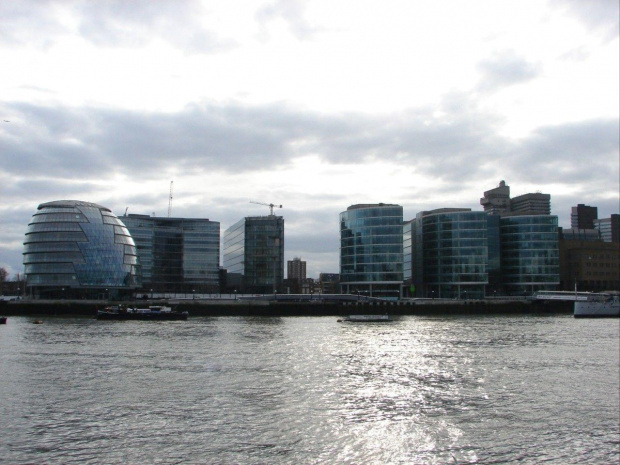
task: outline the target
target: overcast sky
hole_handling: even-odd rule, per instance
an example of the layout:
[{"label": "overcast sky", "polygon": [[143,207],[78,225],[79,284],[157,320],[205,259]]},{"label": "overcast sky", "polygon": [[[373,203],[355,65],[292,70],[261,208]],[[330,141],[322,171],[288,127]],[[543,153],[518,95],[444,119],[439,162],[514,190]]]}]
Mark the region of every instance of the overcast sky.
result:
[{"label": "overcast sky", "polygon": [[276,211],[285,218],[285,260],[299,256],[307,262],[309,278],[321,272],[338,272],[339,232],[338,214],[354,203],[397,203],[404,207],[406,221],[422,210],[465,206],[480,211],[479,197],[505,179],[513,196],[538,191],[551,194],[552,214],[558,215],[560,226],[570,227],[570,207],[582,203],[598,207],[600,219],[619,212],[619,13],[617,0],[383,0],[277,0],[273,1],[121,0],[0,0],[0,265],[14,275],[22,270],[22,243],[29,220],[40,203],[64,199],[91,201],[107,207],[120,217],[124,212],[168,216],[170,181],[173,185],[172,216],[207,218],[221,223],[221,232],[243,217],[268,214],[269,208],[249,201],[284,205]]}]

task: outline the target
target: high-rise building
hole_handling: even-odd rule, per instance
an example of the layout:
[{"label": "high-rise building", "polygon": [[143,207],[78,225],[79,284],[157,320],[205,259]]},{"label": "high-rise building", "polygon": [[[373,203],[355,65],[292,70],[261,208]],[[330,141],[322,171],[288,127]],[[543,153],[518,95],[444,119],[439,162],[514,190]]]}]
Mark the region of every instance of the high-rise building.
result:
[{"label": "high-rise building", "polygon": [[571,208],[571,229],[595,229],[594,222],[598,217],[598,211],[597,207],[593,207],[582,204],[578,204],[577,206]]},{"label": "high-rise building", "polygon": [[380,204],[360,204],[351,206],[344,212],[340,213],[340,285],[343,293],[356,293],[371,297],[396,298],[400,296],[403,278],[403,244],[402,240],[403,222],[403,209],[401,205]]},{"label": "high-rise building", "polygon": [[480,203],[483,207],[485,212],[489,214],[494,214],[502,216],[529,215],[550,215],[550,195],[539,193],[529,193],[510,199],[510,188],[505,183],[505,181],[501,181],[498,187],[484,192],[484,197],[480,199]]},{"label": "high-rise building", "polygon": [[510,215],[550,215],[550,194],[534,193],[529,193],[511,199],[510,204]]},{"label": "high-rise building", "polygon": [[505,181],[501,180],[498,187],[485,192],[484,195],[480,200],[480,204],[483,206],[485,213],[501,215],[510,213],[510,187],[505,184]]},{"label": "high-rise building", "polygon": [[230,280],[238,279],[239,287],[238,292],[268,293],[276,292],[280,289],[283,280],[284,260],[284,219],[280,216],[271,215],[258,217],[246,217],[234,224],[224,232],[223,243],[223,265]]},{"label": "high-rise building", "polygon": [[595,230],[596,228],[600,233],[601,239],[605,242],[612,242],[616,243],[620,242],[620,214],[612,214],[609,218],[601,219],[597,219],[593,221]]},{"label": "high-rise building", "polygon": [[287,279],[292,280],[296,280],[300,284],[304,282],[306,278],[306,262],[301,260],[302,259],[297,257],[292,260],[287,261]]},{"label": "high-rise building", "polygon": [[24,242],[23,260],[25,267],[27,292],[33,298],[77,298],[100,299],[130,297],[140,285],[140,268],[134,240],[123,222],[107,208],[93,203],[73,200],[62,200],[40,204],[29,223]]},{"label": "high-rise building", "polygon": [[136,214],[121,217],[135,240],[143,271],[143,290],[164,293],[198,293],[219,292],[220,223],[200,218],[182,218],[160,217]]}]

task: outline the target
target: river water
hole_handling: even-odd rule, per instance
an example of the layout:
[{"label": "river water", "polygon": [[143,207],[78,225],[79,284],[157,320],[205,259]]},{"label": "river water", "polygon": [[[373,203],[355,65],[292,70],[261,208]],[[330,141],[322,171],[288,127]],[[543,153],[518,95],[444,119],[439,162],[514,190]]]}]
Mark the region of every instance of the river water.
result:
[{"label": "river water", "polygon": [[0,326],[0,463],[69,463],[362,464],[584,464],[617,464],[620,460],[620,320],[588,320],[562,316],[406,317],[389,323],[338,323],[334,317],[259,318],[191,318],[186,322],[106,322],[83,318],[48,318],[37,326],[27,317],[10,317],[7,326]]}]

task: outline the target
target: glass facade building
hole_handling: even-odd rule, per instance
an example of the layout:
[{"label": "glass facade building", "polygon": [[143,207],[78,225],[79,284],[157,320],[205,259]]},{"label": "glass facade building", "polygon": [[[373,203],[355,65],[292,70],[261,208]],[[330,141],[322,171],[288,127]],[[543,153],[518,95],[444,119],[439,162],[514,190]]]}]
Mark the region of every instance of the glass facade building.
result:
[{"label": "glass facade building", "polygon": [[146,215],[130,215],[122,217],[135,241],[142,266],[143,290],[148,292],[171,293],[210,293],[219,291],[220,224],[209,219],[189,218],[153,217]]},{"label": "glass facade building", "polygon": [[261,293],[270,293],[278,291],[282,285],[284,269],[284,219],[280,216],[271,215],[258,217],[247,217],[234,224],[224,232],[223,243],[223,266],[227,271],[229,281],[239,285],[234,287],[240,292]]},{"label": "glass facade building", "polygon": [[[420,212],[413,221],[407,223],[404,232],[404,244],[412,243],[409,253],[404,254],[412,274],[406,273],[405,277],[414,285],[412,294],[419,297],[456,298],[461,299],[484,298],[489,280],[489,236],[488,215],[484,212],[473,212],[468,209],[439,209],[439,210]],[[499,256],[495,263],[499,263]]]},{"label": "glass facade building", "polygon": [[547,215],[501,217],[500,222],[501,252],[502,257],[501,264],[502,279],[505,291],[509,295],[530,295],[539,290],[555,290],[560,283],[558,225],[557,216]]},{"label": "glass facade building", "polygon": [[64,200],[41,204],[31,219],[25,236],[23,258],[25,268],[27,293],[33,298],[120,298],[130,296],[140,285],[140,266],[134,241],[123,222],[107,208],[93,203],[71,200]]},{"label": "glass facade building", "polygon": [[360,204],[351,206],[340,214],[340,284],[342,292],[349,294],[359,293],[370,297],[395,298],[400,297],[403,280],[403,206],[387,204]]}]

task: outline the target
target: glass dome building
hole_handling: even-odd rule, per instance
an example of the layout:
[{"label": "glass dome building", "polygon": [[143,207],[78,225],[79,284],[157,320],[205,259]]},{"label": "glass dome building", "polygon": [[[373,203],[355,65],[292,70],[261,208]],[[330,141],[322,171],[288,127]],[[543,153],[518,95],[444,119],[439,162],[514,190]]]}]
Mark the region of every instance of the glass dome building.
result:
[{"label": "glass dome building", "polygon": [[103,299],[130,297],[140,285],[140,270],[135,243],[125,225],[107,208],[93,203],[71,200],[60,200],[41,204],[31,219],[25,236],[23,258],[25,268],[27,293],[32,298],[38,299],[57,298]]}]

